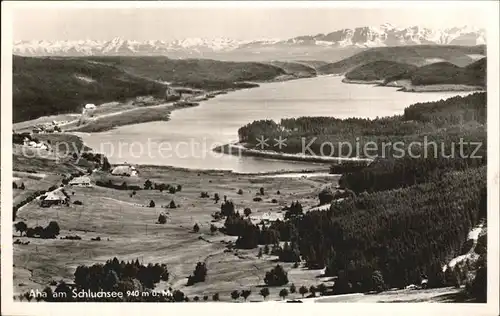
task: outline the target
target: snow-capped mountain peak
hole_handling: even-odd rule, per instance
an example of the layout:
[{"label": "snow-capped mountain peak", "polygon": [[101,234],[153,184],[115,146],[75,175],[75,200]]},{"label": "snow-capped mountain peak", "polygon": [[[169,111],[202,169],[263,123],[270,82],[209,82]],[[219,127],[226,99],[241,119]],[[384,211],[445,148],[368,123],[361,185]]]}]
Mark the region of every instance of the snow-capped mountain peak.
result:
[{"label": "snow-capped mountain peak", "polygon": [[485,31],[475,27],[462,26],[443,29],[433,29],[416,26],[403,28],[394,26],[388,23],[377,26],[369,26],[338,30],[328,33],[300,36],[288,39],[265,39],[241,41],[222,37],[213,39],[195,38],[189,38],[166,41],[155,39],[144,41],[135,41],[116,37],[109,41],[85,40],[75,40],[53,41],[42,40],[28,41],[14,41],[13,54],[28,56],[75,56],[98,55],[141,55],[192,56],[193,54],[222,53],[243,51],[253,53],[259,53],[262,49],[302,47],[335,48],[345,48],[349,47],[360,48],[390,46],[430,44],[447,45],[477,45],[486,43]]}]

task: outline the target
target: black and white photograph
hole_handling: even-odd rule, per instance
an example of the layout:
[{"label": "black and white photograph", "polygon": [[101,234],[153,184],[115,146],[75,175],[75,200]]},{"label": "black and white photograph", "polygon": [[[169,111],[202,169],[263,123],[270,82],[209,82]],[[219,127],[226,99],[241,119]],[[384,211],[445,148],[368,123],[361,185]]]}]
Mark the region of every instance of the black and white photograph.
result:
[{"label": "black and white photograph", "polygon": [[[373,303],[375,313],[395,308],[407,315],[426,307],[426,314],[440,314],[439,308],[453,308],[468,315],[497,315],[499,294],[498,265],[499,116],[498,89],[498,1],[429,2],[364,2],[360,1],[236,2],[12,2],[2,3],[2,315],[45,315],[65,306],[64,314],[80,313],[94,303],[126,303],[121,312],[159,309],[165,313],[196,307],[199,313],[217,313],[218,308],[234,312],[244,303],[262,308],[261,312],[349,313],[349,309]],[[112,304],[99,304],[94,311],[106,313]],[[150,306],[144,302],[188,304]],[[290,306],[281,303],[331,303]]]}]

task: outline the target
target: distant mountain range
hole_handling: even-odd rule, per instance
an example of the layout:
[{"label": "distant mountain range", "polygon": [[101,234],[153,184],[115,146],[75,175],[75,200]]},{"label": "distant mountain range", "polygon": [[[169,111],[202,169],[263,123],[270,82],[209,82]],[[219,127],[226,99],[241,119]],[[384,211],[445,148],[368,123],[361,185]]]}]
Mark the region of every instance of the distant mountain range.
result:
[{"label": "distant mountain range", "polygon": [[[82,40],[76,41],[19,41],[14,43],[13,51],[14,55],[29,56],[166,56],[174,58],[196,58],[245,59],[293,58],[304,57],[309,59],[320,55],[332,60],[342,58],[357,51],[372,47],[399,46],[427,44],[472,46],[486,43],[485,33],[483,29],[467,27],[457,27],[439,30],[419,27],[397,28],[389,24],[385,24],[377,27],[362,27],[351,29],[342,29],[330,33],[295,37],[283,40],[278,39],[270,40],[239,41],[225,38],[211,39],[191,38],[182,40],[166,41],[159,40],[141,41],[133,41],[120,38],[115,38],[109,41]],[[330,54],[333,52],[342,52],[339,54]]]}]

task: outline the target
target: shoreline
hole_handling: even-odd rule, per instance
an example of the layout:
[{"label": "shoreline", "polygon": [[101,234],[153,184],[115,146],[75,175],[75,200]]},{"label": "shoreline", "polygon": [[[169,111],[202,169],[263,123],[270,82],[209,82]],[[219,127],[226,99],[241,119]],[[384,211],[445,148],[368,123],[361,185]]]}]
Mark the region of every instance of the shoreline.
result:
[{"label": "shoreline", "polygon": [[[81,118],[82,113],[63,113],[54,115],[44,116],[32,120],[17,122],[13,123],[13,129],[17,132],[24,132],[33,128],[37,125],[44,124],[55,121],[60,117],[74,117],[74,119],[69,121],[64,121],[59,126],[63,128],[69,126],[69,128],[61,131],[70,133],[74,132],[93,133],[106,132],[122,126],[161,121],[169,121],[171,112],[177,110],[199,106],[202,102],[216,98],[219,95],[224,95],[236,91],[256,88],[260,87],[260,84],[267,83],[283,82],[301,79],[314,78],[319,76],[298,76],[291,74],[285,74],[272,79],[255,82],[251,81],[235,82],[236,86],[219,90],[204,90],[204,96],[194,96],[184,100],[185,105],[177,104],[183,101],[169,101],[151,96],[139,96],[122,103],[122,105],[133,104],[131,105],[141,104],[133,108],[109,113],[89,118],[89,122],[84,125],[79,126],[75,126]],[[98,121],[107,118],[109,119],[118,118],[122,115],[126,115],[135,112],[146,111],[148,110],[165,110],[166,117],[162,118],[154,116],[150,119],[136,120],[122,124],[118,124],[110,126],[97,127],[95,130],[86,130],[86,128],[92,129],[91,125]],[[99,105],[99,107],[103,105],[113,103],[112,101]]]},{"label": "shoreline", "polygon": [[349,79],[345,77],[342,79],[342,83],[353,84],[361,84],[372,85],[383,86],[383,80],[363,80]]},{"label": "shoreline", "polygon": [[[246,176],[265,176],[270,175],[293,174],[301,174],[305,173],[309,174],[329,172],[331,168],[323,166],[313,167],[307,169],[289,170],[285,170],[287,169],[273,171],[253,172],[237,172],[227,169],[206,169],[192,168],[178,167],[166,165],[142,164],[130,164],[140,168],[147,168],[170,171],[179,171],[196,173],[203,174],[210,174],[212,175],[217,174],[221,176],[227,175]],[[110,164],[113,166],[122,165],[120,164]]]},{"label": "shoreline", "polygon": [[344,77],[342,80],[342,83],[351,84],[355,84],[372,85],[375,87],[383,87],[400,88],[396,91],[405,92],[415,93],[436,92],[477,92],[486,91],[485,87],[471,85],[461,84],[443,84],[421,85],[414,85],[406,80],[399,84],[395,83],[395,81],[384,83],[384,80],[364,80],[348,79]]},{"label": "shoreline", "polygon": [[243,156],[249,156],[288,161],[305,162],[328,164],[353,161],[360,162],[370,163],[374,160],[367,158],[351,157],[340,157],[318,156],[314,156],[302,154],[292,154],[273,151],[267,151],[247,148],[239,143],[232,143],[216,147],[212,149],[213,151],[227,154]]}]

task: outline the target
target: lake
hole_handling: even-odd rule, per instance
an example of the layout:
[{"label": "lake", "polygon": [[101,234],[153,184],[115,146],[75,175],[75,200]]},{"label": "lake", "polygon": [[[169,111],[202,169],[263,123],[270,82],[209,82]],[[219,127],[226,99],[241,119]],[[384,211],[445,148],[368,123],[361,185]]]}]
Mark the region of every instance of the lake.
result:
[{"label": "lake", "polygon": [[170,121],[144,123],[120,127],[103,133],[81,134],[86,144],[95,150],[107,154],[111,163],[125,163],[163,165],[185,168],[200,169],[225,169],[243,173],[264,172],[283,170],[304,170],[315,166],[310,163],[272,160],[253,157],[241,157],[212,152],[213,147],[238,140],[237,132],[240,127],[255,120],[264,119],[272,119],[278,121],[282,118],[306,116],[332,116],[340,118],[355,117],[371,118],[401,114],[406,106],[419,102],[426,102],[444,99],[457,95],[466,95],[472,92],[436,92],[416,93],[400,92],[391,87],[378,87],[370,85],[341,83],[342,77],[336,76],[319,77],[272,83],[266,83],[257,88],[236,91],[202,102],[200,106],[172,112]]}]

